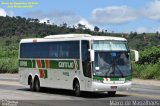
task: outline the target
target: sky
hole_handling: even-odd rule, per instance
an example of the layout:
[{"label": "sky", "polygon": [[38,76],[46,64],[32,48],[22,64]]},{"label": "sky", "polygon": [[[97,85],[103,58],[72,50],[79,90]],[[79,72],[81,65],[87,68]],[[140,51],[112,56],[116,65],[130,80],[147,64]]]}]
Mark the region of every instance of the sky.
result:
[{"label": "sky", "polygon": [[[28,18],[37,18],[41,21],[39,22],[44,22],[48,20],[52,23],[59,25],[63,23],[67,23],[68,27],[69,26],[77,25],[79,23],[84,25],[92,30],[93,30],[95,26],[97,26],[102,30],[106,30],[109,32],[125,33],[136,32],[140,33],[147,32],[151,33],[154,32],[160,31],[160,0],[1,0],[0,9],[0,16],[4,16],[5,17],[6,15],[13,16],[20,16]],[[5,1],[20,2],[24,1],[29,2],[38,2],[39,4],[33,6],[33,8],[7,8],[7,6],[1,3]]]}]

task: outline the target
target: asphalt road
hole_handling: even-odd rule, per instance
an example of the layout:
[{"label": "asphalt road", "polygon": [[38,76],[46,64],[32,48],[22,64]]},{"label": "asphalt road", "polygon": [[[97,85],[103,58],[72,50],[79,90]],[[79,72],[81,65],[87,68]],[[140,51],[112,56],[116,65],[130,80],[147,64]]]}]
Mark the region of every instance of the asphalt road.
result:
[{"label": "asphalt road", "polygon": [[117,95],[113,97],[110,96],[106,93],[95,93],[83,92],[83,95],[80,97],[75,97],[72,91],[70,90],[57,89],[47,88],[43,88],[41,92],[32,92],[30,91],[28,86],[24,86],[19,84],[18,79],[18,77],[14,77],[17,75],[7,75],[1,76],[0,74],[0,105],[5,106],[5,102],[7,104],[18,106],[104,106],[119,106],[117,105],[126,106],[131,106],[129,105],[138,106],[146,106],[150,105],[155,106],[160,106],[160,86],[150,85],[144,85],[137,83],[133,83],[133,86],[131,90],[123,92],[117,92]]}]

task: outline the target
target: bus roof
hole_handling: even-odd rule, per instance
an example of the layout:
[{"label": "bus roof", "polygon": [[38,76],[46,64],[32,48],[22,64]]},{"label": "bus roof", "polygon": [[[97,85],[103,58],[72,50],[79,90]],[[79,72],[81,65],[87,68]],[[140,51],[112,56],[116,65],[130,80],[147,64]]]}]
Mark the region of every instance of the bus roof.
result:
[{"label": "bus roof", "polygon": [[103,36],[94,36],[87,34],[62,34],[58,35],[49,35],[43,38],[32,38],[22,39],[20,43],[25,43],[29,42],[27,43],[32,42],[45,42],[49,41],[47,42],[54,41],[62,41],[67,40],[65,41],[70,40],[110,40],[123,41],[127,41],[125,38],[119,37]]}]

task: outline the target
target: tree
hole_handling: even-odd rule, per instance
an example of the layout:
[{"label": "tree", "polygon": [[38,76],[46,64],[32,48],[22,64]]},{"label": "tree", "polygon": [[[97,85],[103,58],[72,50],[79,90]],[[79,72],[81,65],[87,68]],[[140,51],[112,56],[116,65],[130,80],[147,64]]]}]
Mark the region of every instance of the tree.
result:
[{"label": "tree", "polygon": [[34,22],[39,23],[40,22],[39,19],[35,19]]},{"label": "tree", "polygon": [[143,36],[147,35],[145,34],[147,33],[143,32]]},{"label": "tree", "polygon": [[50,22],[50,20],[47,20],[48,25]]},{"label": "tree", "polygon": [[78,25],[78,29],[86,29],[86,26],[79,23]]},{"label": "tree", "polygon": [[99,32],[99,27],[95,26],[94,29],[95,32]]},{"label": "tree", "polygon": [[157,30],[156,35],[159,35],[159,31],[158,32]]},{"label": "tree", "polygon": [[135,33],[132,35],[137,36],[138,35],[137,32],[133,32]]},{"label": "tree", "polygon": [[67,23],[63,23],[62,27],[67,28]]},{"label": "tree", "polygon": [[28,18],[27,21],[29,22],[33,19],[30,18]]}]

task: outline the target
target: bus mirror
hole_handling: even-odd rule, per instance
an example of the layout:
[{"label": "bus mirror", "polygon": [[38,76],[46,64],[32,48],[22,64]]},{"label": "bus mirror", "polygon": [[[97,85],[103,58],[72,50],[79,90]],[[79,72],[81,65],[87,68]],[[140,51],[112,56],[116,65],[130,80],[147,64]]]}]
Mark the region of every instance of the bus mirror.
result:
[{"label": "bus mirror", "polygon": [[135,62],[139,61],[139,52],[136,50],[130,50],[134,52],[134,58]]},{"label": "bus mirror", "polygon": [[95,55],[94,57],[95,53],[94,55],[95,51],[93,50],[89,50],[90,52],[90,59],[92,63],[94,60],[94,59]]}]

